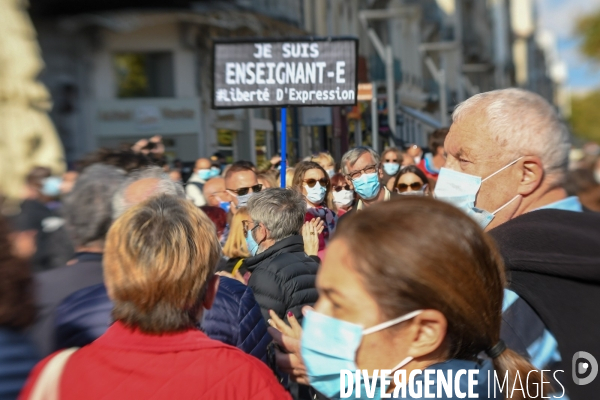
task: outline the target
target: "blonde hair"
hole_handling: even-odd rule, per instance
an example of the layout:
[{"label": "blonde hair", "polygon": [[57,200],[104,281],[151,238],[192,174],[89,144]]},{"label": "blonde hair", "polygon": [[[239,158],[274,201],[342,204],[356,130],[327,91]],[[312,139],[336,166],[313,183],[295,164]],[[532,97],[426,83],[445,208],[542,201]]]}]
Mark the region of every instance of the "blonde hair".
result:
[{"label": "blonde hair", "polygon": [[110,298],[114,301],[113,318],[131,327],[137,327],[143,332],[155,334],[185,330],[195,326],[200,316],[206,285],[213,275],[221,253],[219,242],[213,224],[207,216],[187,200],[164,194],[149,199],[127,210],[112,226],[108,233],[103,261],[105,281]]},{"label": "blonde hair", "polygon": [[287,168],[286,173],[286,188],[288,189],[292,188],[292,184],[295,173],[295,168]]},{"label": "blonde hair", "polygon": [[334,159],[329,153],[325,152],[321,152],[311,157],[308,161],[310,161],[314,162],[318,164],[325,170],[327,165],[333,165],[333,166],[335,170],[335,164],[336,164]]},{"label": "blonde hair", "polygon": [[264,185],[263,184],[263,189],[280,187],[279,186],[276,177],[270,172],[265,172],[257,174],[257,180],[264,180],[269,184],[269,188]]},{"label": "blonde hair", "polygon": [[223,249],[224,255],[230,258],[245,258],[250,256],[247,246],[244,234],[242,221],[251,219],[250,218],[248,211],[246,207],[241,207],[233,217],[231,221],[229,235]]}]

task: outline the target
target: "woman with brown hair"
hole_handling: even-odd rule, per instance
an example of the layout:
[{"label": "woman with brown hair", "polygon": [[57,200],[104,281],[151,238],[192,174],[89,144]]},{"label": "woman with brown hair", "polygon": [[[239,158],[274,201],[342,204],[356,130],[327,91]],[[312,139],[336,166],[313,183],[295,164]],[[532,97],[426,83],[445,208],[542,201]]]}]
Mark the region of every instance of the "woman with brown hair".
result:
[{"label": "woman with brown hair", "polygon": [[[33,298],[31,274],[27,263],[18,256],[20,252],[18,248],[33,247],[32,245],[24,246],[9,238],[9,227],[4,218],[0,216],[0,399],[13,399],[17,397],[30,371],[39,359],[36,349],[23,330],[34,321],[35,309]],[[20,241],[28,241],[33,242],[33,237],[16,239]]]},{"label": "woman with brown hair", "polygon": [[[46,358],[35,368],[21,396],[24,400],[40,391],[46,398],[75,399],[208,399],[285,399],[289,397],[267,366],[257,359],[233,347],[209,338],[196,327],[205,309],[212,308],[220,279],[215,274],[215,267],[222,253],[212,222],[188,200],[160,194],[129,209],[114,222],[107,235],[103,264],[106,289],[114,304],[112,315],[115,321],[101,337],[78,350],[69,349]],[[235,385],[223,381],[235,376]]]},{"label": "woman with brown hair", "polygon": [[307,206],[307,211],[305,221],[310,221],[316,218],[320,218],[324,222],[325,226],[324,230],[319,236],[319,249],[318,256],[322,259],[328,242],[335,229],[337,221],[337,215],[332,209],[331,194],[330,196],[331,185],[329,176],[325,170],[317,163],[310,161],[305,161],[297,164],[291,186],[295,190],[300,193],[306,198]]},{"label": "woman with brown hair", "polygon": [[[454,207],[429,198],[416,198],[408,196],[376,205],[345,220],[333,239],[326,257],[318,273],[316,285],[320,295],[314,309],[305,311],[303,329],[289,316],[292,329],[272,314],[270,323],[288,336],[284,346],[281,333],[269,329],[276,341],[293,354],[278,354],[280,366],[300,382],[308,382],[327,397],[339,398],[341,389],[340,370],[367,370],[370,377],[385,369],[392,387],[380,391],[379,382],[376,393],[393,393],[395,371],[405,370],[405,383],[413,372],[409,385],[429,385],[428,392],[445,399],[461,398],[457,391],[467,390],[468,372],[459,376],[458,371],[474,370],[476,385],[469,387],[480,399],[503,398],[520,399],[542,387],[540,374],[523,357],[508,349],[500,339],[501,315],[505,272],[502,260],[492,241],[473,220]],[[450,396],[435,377],[452,373],[454,388]],[[494,372],[500,382],[508,375],[508,382],[502,394],[494,382]],[[433,381],[424,378],[428,370],[433,372]],[[505,393],[515,385],[519,390]],[[445,398],[438,395],[444,389]]]}]

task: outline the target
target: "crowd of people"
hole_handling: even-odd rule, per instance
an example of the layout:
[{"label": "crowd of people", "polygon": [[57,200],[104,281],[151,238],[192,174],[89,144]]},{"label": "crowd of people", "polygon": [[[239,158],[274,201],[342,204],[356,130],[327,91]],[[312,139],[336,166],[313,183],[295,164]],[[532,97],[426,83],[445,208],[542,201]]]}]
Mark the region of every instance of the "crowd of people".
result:
[{"label": "crowd of people", "polygon": [[[0,399],[288,399],[340,399],[345,389],[340,370],[366,370],[369,377],[381,370],[390,378],[396,370],[446,372],[475,370],[478,384],[469,388],[480,398],[543,398],[553,394],[574,400],[595,398],[600,389],[600,379],[584,386],[574,382],[573,355],[581,351],[600,356],[600,317],[593,308],[600,299],[600,214],[593,193],[600,185],[600,147],[589,147],[574,161],[568,131],[551,105],[537,95],[518,88],[477,94],[456,107],[450,128],[432,131],[426,149],[415,145],[387,148],[380,154],[365,145],[351,149],[337,161],[328,153],[315,154],[282,171],[277,155],[265,166],[243,161],[228,163],[221,155],[198,159],[193,166],[165,162],[159,137],[141,141],[129,148],[97,150],[60,178],[41,166],[30,172],[19,213],[0,218]],[[361,398],[385,398],[398,389],[392,378],[390,386],[361,392]],[[572,176],[590,176],[596,184],[574,185]],[[508,377],[507,387],[494,380],[491,372]],[[469,383],[467,374],[455,382],[466,391]],[[287,188],[278,187],[283,174]],[[561,373],[544,375],[542,369]]]}]

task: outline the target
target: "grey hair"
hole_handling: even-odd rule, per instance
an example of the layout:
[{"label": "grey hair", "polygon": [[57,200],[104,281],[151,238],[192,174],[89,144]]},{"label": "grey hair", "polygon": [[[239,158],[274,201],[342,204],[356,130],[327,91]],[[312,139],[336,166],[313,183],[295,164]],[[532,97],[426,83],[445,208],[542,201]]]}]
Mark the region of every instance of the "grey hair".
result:
[{"label": "grey hair", "polygon": [[342,173],[345,175],[348,175],[348,166],[353,166],[360,157],[366,153],[370,153],[373,159],[376,164],[380,164],[380,155],[371,148],[367,146],[360,146],[352,149],[346,152],[343,156],[341,162]]},{"label": "grey hair", "polygon": [[181,184],[170,179],[168,175],[160,167],[152,166],[132,172],[122,184],[114,195],[112,202],[113,214],[113,219],[116,219],[124,213],[129,208],[135,204],[128,201],[125,194],[130,185],[142,179],[158,179],[158,183],[151,195],[160,195],[164,194],[174,196],[180,198],[186,198],[184,189]]},{"label": "grey hair", "polygon": [[307,208],[305,198],[299,192],[289,189],[275,188],[271,188],[262,191],[251,196],[247,205],[248,211],[253,221],[257,223],[261,223],[266,227],[269,232],[269,237],[274,240],[278,241],[299,233],[304,222]]},{"label": "grey hair", "polygon": [[570,137],[568,129],[560,119],[556,110],[541,96],[523,89],[511,88],[477,94],[460,104],[453,113],[453,121],[457,121],[476,108],[481,109],[485,114],[488,126],[495,143],[489,145],[495,147],[503,156],[509,162],[521,156],[537,156],[541,159],[547,181],[552,185],[560,185],[564,179],[568,165],[568,158],[570,147]]},{"label": "grey hair", "polygon": [[112,223],[112,212],[111,201],[114,194],[125,179],[125,171],[116,167],[100,164],[93,164],[85,169],[78,177],[72,190],[64,199],[62,208],[66,222],[66,227],[76,247],[84,246],[92,242],[104,239]]}]

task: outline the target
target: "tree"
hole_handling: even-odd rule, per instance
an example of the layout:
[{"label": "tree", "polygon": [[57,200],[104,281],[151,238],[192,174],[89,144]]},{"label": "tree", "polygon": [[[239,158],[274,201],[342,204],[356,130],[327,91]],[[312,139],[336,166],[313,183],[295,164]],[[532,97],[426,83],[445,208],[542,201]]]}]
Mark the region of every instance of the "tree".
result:
[{"label": "tree", "polygon": [[[570,121],[572,128],[574,134],[584,139],[594,141],[600,144],[600,89],[596,89],[583,95],[573,95],[571,101],[571,114]],[[575,33],[581,39],[580,48],[580,52],[594,62],[600,63],[600,10],[592,14],[579,18],[576,24]]]},{"label": "tree", "polygon": [[600,144],[600,90],[595,90],[583,95],[573,95],[571,102],[571,112],[570,123],[574,134],[584,139],[594,141]]},{"label": "tree", "polygon": [[580,46],[580,51],[586,56],[593,60],[600,62],[600,11],[598,11],[593,14],[579,18],[576,24],[575,32],[582,40]]}]

